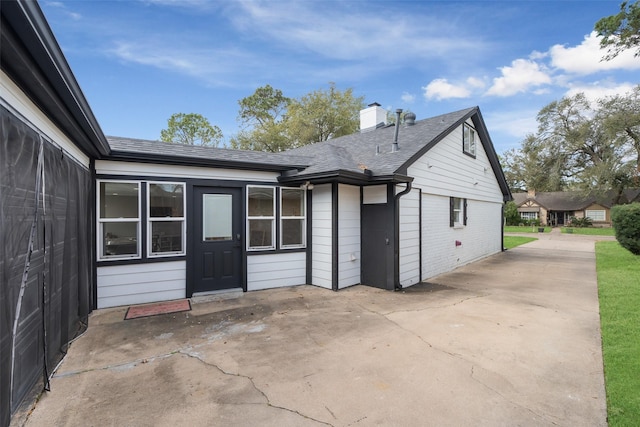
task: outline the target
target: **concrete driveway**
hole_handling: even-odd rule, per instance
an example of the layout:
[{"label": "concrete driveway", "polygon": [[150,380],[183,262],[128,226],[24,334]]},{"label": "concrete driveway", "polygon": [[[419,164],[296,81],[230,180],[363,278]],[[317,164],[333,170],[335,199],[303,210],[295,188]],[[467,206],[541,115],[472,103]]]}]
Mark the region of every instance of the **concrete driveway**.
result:
[{"label": "concrete driveway", "polygon": [[192,312],[123,321],[126,309],[97,310],[91,316],[89,330],[74,343],[51,383],[52,391],[43,394],[25,425],[117,426],[375,426],[606,426],[606,412],[593,239],[546,235],[540,240],[494,256],[397,293],[359,286],[336,292],[308,286],[215,297],[207,301],[194,302]]}]

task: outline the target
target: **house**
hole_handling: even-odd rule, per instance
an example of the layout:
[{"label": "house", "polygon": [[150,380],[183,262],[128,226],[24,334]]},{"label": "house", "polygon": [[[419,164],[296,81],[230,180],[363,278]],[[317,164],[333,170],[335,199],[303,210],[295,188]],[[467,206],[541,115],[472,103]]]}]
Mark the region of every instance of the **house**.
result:
[{"label": "house", "polygon": [[182,298],[230,289],[255,290],[293,285],[310,284],[335,290],[362,283],[390,290],[408,286],[502,250],[502,207],[510,194],[478,107],[417,121],[410,117],[403,126],[379,126],[366,118],[386,117],[386,112],[376,103],[363,112],[362,132],[280,153],[265,153],[169,144],[160,142],[109,137],[110,153],[95,161],[96,193],[96,304],[98,308]]},{"label": "house", "polygon": [[541,225],[558,226],[570,225],[571,218],[590,218],[595,227],[612,227],[610,209],[616,204],[628,203],[640,200],[640,189],[627,189],[619,194],[612,190],[601,193],[594,192],[589,194],[578,192],[536,192],[532,189],[526,193],[514,193],[513,198],[518,208],[521,218],[528,220],[540,220]]},{"label": "house", "polygon": [[478,106],[422,120],[408,113],[404,124],[386,125],[386,111],[374,103],[361,112],[361,132],[281,153],[247,152],[104,136],[36,2],[8,1],[2,3],[2,68],[0,75],[2,228],[0,235],[1,318],[0,396],[3,427],[36,384],[44,382],[71,339],[84,326],[92,309],[177,299],[233,289],[247,291],[306,284],[337,290],[361,284],[392,290],[406,287],[502,250],[503,203],[512,197]]}]

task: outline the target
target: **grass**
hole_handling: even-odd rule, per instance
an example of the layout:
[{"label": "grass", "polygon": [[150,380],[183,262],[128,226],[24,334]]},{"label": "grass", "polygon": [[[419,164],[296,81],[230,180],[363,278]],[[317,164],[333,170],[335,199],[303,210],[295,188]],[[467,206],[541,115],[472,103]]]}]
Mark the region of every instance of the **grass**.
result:
[{"label": "grass", "polygon": [[640,256],[633,255],[614,241],[596,242],[596,261],[598,284],[607,402],[608,422],[610,427],[637,426],[640,419],[640,270]]},{"label": "grass", "polygon": [[[538,227],[536,226],[505,226],[504,228],[504,232],[511,233],[538,233]],[[548,233],[550,232],[552,228],[550,227],[544,227],[545,231],[543,232]]]},{"label": "grass", "polygon": [[523,244],[528,243],[537,239],[532,237],[512,236],[504,236],[504,245],[505,249],[510,249]]},{"label": "grass", "polygon": [[[575,234],[589,235],[610,236],[615,236],[615,232],[614,228],[578,228],[572,227],[572,233]],[[562,227],[561,229],[562,233],[566,233],[568,228]]]}]

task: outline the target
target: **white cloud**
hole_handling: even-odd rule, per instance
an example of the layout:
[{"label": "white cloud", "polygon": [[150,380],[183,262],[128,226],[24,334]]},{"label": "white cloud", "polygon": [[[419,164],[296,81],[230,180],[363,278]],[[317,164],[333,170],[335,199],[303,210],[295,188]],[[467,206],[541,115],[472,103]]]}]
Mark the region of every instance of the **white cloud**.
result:
[{"label": "white cloud", "polygon": [[468,78],[467,78],[466,82],[470,87],[478,89],[483,89],[487,86],[484,80],[476,77],[470,77]]},{"label": "white cloud", "polygon": [[631,70],[640,69],[640,60],[634,56],[634,50],[627,50],[621,53],[615,58],[609,61],[603,61],[602,58],[607,54],[606,50],[600,48],[600,38],[593,32],[586,36],[580,45],[572,47],[567,47],[563,45],[554,45],[548,50],[551,58],[551,65],[566,72],[584,75],[607,70]]},{"label": "white cloud", "polygon": [[450,83],[445,79],[440,79],[436,79],[432,81],[426,86],[421,88],[424,90],[424,96],[427,100],[432,99],[440,100],[454,98],[468,98],[472,93],[465,87],[461,85],[454,85]]},{"label": "white cloud", "polygon": [[510,66],[500,67],[502,77],[493,78],[493,84],[486,93],[486,95],[492,95],[504,97],[526,92],[531,88],[551,83],[551,78],[546,70],[538,63],[530,60],[522,59],[517,59],[512,62]]},{"label": "white cloud", "polygon": [[632,91],[635,85],[630,83],[626,83],[618,84],[610,82],[602,82],[598,81],[590,84],[576,84],[571,86],[564,96],[570,97],[582,92],[589,102],[593,104],[599,99],[610,97],[617,95],[622,95]]},{"label": "white cloud", "polygon": [[415,102],[415,100],[416,96],[407,92],[403,92],[402,96],[401,97],[402,101],[407,104],[411,104]]}]

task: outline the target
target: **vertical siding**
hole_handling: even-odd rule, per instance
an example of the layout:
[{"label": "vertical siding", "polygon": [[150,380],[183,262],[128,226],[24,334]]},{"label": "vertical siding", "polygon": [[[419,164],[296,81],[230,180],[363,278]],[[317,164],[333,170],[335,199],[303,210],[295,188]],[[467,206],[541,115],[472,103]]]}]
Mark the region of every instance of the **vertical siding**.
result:
[{"label": "vertical siding", "polygon": [[338,259],[338,288],[340,289],[360,283],[361,258],[360,245],[361,240],[360,235],[360,187],[340,184],[338,188],[338,204],[339,208],[338,219],[338,246],[339,250]]},{"label": "vertical siding", "polygon": [[399,269],[399,274],[400,284],[404,287],[414,285],[420,281],[420,194],[419,190],[414,189],[400,198],[399,205],[400,212],[399,217],[399,256],[400,262]]},{"label": "vertical siding", "polygon": [[248,256],[247,263],[247,290],[249,291],[306,284],[306,252],[293,252],[264,255],[256,255]]},{"label": "vertical siding", "polygon": [[97,287],[98,309],[102,308],[162,301],[185,298],[186,294],[186,261],[172,261],[166,262],[110,266],[97,267]]},{"label": "vertical siding", "polygon": [[330,289],[332,288],[332,191],[330,183],[323,185],[316,185],[313,191],[312,208],[312,284]]}]

